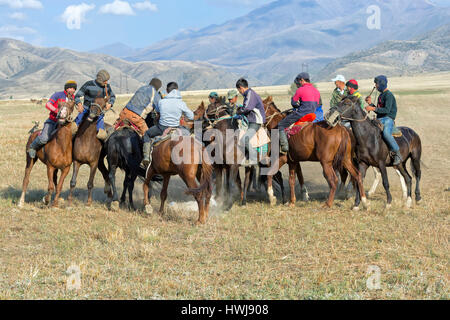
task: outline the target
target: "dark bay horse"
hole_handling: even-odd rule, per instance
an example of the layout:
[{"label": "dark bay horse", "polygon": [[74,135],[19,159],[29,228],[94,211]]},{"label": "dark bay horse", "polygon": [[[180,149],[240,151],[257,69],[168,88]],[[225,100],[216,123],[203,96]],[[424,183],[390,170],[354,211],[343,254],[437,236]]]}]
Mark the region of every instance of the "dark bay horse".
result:
[{"label": "dark bay horse", "polygon": [[[56,187],[56,194],[52,206],[57,209],[60,196],[65,179],[69,172],[72,161],[72,149],[73,145],[72,140],[72,113],[74,109],[75,101],[69,96],[67,102],[60,103],[58,107],[59,112],[57,116],[58,126],[56,132],[48,143],[43,147],[37,151],[37,158],[31,159],[27,153],[26,159],[26,167],[23,182],[22,194],[19,203],[19,207],[23,207],[25,200],[25,196],[29,181],[31,172],[34,165],[38,159],[44,163],[47,167],[48,185],[48,192],[43,200],[46,205],[51,204],[51,199]],[[27,150],[31,142],[40,134],[40,130],[31,134],[27,143]],[[62,172],[58,183],[58,170]]]},{"label": "dark bay horse", "polygon": [[[392,200],[386,167],[393,167],[392,160],[389,154],[389,150],[382,136],[382,130],[378,125],[376,120],[369,120],[367,115],[359,106],[356,97],[345,97],[336,108],[342,118],[351,122],[353,133],[357,142],[356,157],[358,160],[359,169],[364,179],[368,167],[372,166],[377,168],[381,171],[383,183],[387,197],[387,209],[391,206]],[[421,172],[421,160],[422,148],[421,139],[414,130],[404,127],[400,127],[403,137],[395,139],[399,145],[403,161],[404,162],[394,168],[400,172],[406,183],[407,189],[406,207],[412,207],[412,178],[409,174],[406,168],[406,162],[411,158],[411,163],[416,179],[416,201],[421,202],[420,186]],[[357,201],[356,205],[359,206],[359,200],[357,195]]]},{"label": "dark bay horse", "polygon": [[[331,208],[333,204],[337,188],[338,181],[335,170],[341,171],[342,167],[346,169],[350,174],[353,180],[357,184],[358,196],[355,202],[355,207],[358,207],[361,198],[364,204],[367,204],[361,175],[353,164],[352,159],[351,137],[346,129],[342,126],[330,127],[324,122],[306,124],[303,129],[289,139],[289,151],[288,155],[280,155],[278,167],[281,168],[287,163],[289,166],[289,181],[291,193],[291,198],[290,205],[294,206],[296,201],[295,190],[296,174],[300,181],[303,181],[300,162],[320,162],[323,168],[323,174],[329,185],[330,191],[326,206]],[[270,98],[266,103],[267,128],[276,129],[278,124],[286,116],[286,112],[281,112]],[[272,181],[272,177],[268,175],[268,192],[271,200],[271,204],[275,204],[276,200],[273,195]]]},{"label": "dark bay horse", "polygon": [[[152,157],[152,162],[147,170],[146,177],[143,188],[144,194],[144,203],[147,214],[151,214],[153,211],[149,201],[149,186],[152,178],[158,174],[163,176],[163,187],[160,195],[161,201],[160,210],[160,214],[164,215],[165,202],[167,198],[167,192],[171,176],[178,174],[188,187],[188,194],[192,194],[197,202],[199,211],[198,224],[205,224],[209,213],[209,206],[213,188],[212,177],[212,168],[211,161],[208,157],[201,143],[192,136],[179,136],[162,142],[153,148]],[[197,179],[200,175],[200,184],[197,183]]]},{"label": "dark bay horse", "polygon": [[96,119],[103,113],[109,98],[98,97],[91,105],[89,114],[82,122],[75,137],[73,144],[73,176],[70,184],[69,205],[72,204],[74,190],[76,186],[78,173],[81,165],[86,164],[90,166],[90,173],[89,180],[87,185],[88,189],[88,197],[87,204],[89,207],[92,203],[92,193],[94,185],[94,178],[98,167],[105,181],[105,192],[111,199],[112,195],[111,188],[109,181],[108,171],[104,163],[104,159],[107,153],[103,152],[103,144],[97,137]]}]

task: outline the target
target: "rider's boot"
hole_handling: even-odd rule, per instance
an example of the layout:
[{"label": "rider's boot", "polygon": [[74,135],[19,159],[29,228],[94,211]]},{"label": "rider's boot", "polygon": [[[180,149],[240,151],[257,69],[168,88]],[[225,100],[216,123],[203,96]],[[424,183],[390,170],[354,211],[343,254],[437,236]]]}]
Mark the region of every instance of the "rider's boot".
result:
[{"label": "rider's boot", "polygon": [[284,130],[279,130],[280,146],[280,153],[285,155],[286,154],[289,152],[289,144],[287,136],[285,130],[283,129]]},{"label": "rider's boot", "polygon": [[39,137],[39,136],[34,139],[34,140],[30,145],[27,151],[27,155],[28,154],[30,158],[35,159],[36,157],[36,153],[38,149],[44,145],[46,144],[44,143],[42,143]]},{"label": "rider's boot", "polygon": [[142,163],[145,168],[147,168],[151,162],[151,142],[145,142],[143,146],[143,158]]},{"label": "rider's boot", "polygon": [[100,129],[97,134],[97,138],[102,141],[105,141],[107,137],[107,134],[105,130],[104,129]]},{"label": "rider's boot", "polygon": [[393,156],[394,160],[393,165],[396,166],[400,165],[403,161],[402,157],[400,153],[400,151],[399,151],[391,153],[393,154]]}]

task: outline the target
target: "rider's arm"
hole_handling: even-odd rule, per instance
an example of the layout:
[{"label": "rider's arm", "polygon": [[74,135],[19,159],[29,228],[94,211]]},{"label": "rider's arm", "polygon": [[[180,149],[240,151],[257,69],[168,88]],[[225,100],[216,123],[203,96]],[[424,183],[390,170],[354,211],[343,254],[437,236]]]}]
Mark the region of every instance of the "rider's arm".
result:
[{"label": "rider's arm", "polygon": [[185,116],[188,120],[193,121],[194,119],[194,114],[187,106],[183,101],[182,104],[182,111]]},{"label": "rider's arm", "polygon": [[75,97],[75,102],[78,106],[79,103],[81,103],[81,98],[84,97],[88,86],[88,82],[86,82],[79,90],[76,94]]},{"label": "rider's arm", "polygon": [[58,112],[57,98],[55,94],[48,100],[48,101],[45,106],[49,111],[56,113]]},{"label": "rider's arm", "polygon": [[108,86],[108,92],[110,96],[109,102],[113,107],[114,105],[116,100],[116,96],[112,89],[110,85],[108,83],[107,88]]},{"label": "rider's arm", "polygon": [[252,91],[249,91],[244,102],[243,108],[238,109],[237,114],[243,114],[245,115],[250,113],[257,105],[257,100]]},{"label": "rider's arm", "polygon": [[291,104],[294,108],[298,108],[300,106],[301,102],[302,92],[302,88],[299,88],[294,96],[291,100]]}]

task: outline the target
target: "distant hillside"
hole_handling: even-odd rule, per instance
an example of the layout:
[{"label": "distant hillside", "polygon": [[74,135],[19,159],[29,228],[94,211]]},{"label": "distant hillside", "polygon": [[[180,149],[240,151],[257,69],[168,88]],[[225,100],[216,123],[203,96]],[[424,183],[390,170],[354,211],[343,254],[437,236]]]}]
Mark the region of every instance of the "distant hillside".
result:
[{"label": "distant hillside", "polygon": [[[310,0],[278,0],[264,5],[244,16],[238,16],[220,25],[212,25],[199,30],[180,33],[173,37],[151,45],[126,59],[133,61],[164,60],[203,61],[227,67],[240,73],[252,75],[268,85],[289,83],[302,68],[302,63],[307,63],[313,76],[326,65],[337,58],[358,50],[368,49],[387,40],[407,40],[446,24],[450,19],[450,8],[439,8],[429,0]],[[369,15],[366,10],[372,5],[379,6],[381,15],[381,30],[371,30],[366,26]]]},{"label": "distant hillside", "polygon": [[126,93],[127,84],[130,93],[135,91],[138,87],[148,82],[154,76],[160,77],[163,82],[177,81],[183,90],[194,90],[233,87],[239,76],[223,68],[204,62],[163,61],[134,63],[102,54],[82,53],[70,50],[58,48],[44,48],[33,46],[22,41],[0,38],[0,98],[4,99],[13,96],[14,98],[47,97],[54,92],[61,89],[66,80],[71,79],[76,80],[81,86],[85,81],[95,78],[97,71],[103,68],[107,69],[111,75],[111,82],[113,89],[116,93]]},{"label": "distant hillside", "polygon": [[113,44],[104,46],[90,51],[90,53],[106,54],[110,56],[121,58],[128,57],[136,54],[140,51],[137,49],[132,48],[122,43],[118,42]]},{"label": "distant hillside", "polygon": [[318,81],[328,81],[337,74],[342,74],[349,78],[354,78],[363,79],[372,77],[379,74],[385,74],[388,76],[399,76],[415,74],[425,72],[450,71],[450,24],[449,24],[409,41],[387,41],[369,50],[357,52],[335,60],[318,73]]}]

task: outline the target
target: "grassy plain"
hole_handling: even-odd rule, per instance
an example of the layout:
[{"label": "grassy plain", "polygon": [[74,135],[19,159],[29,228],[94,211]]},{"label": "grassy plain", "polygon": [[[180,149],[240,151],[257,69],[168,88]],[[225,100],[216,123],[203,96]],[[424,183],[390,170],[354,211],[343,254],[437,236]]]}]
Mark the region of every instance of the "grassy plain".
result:
[{"label": "grassy plain", "polygon": [[[163,217],[125,210],[110,212],[106,208],[101,176],[96,177],[95,201],[92,207],[86,208],[88,167],[82,167],[76,192],[76,204],[73,208],[49,209],[40,202],[47,189],[46,171],[41,162],[34,168],[24,210],[17,207],[25,165],[25,145],[32,120],[45,121],[47,113],[43,106],[37,106],[25,101],[2,101],[0,107],[0,299],[449,299],[450,125],[450,72],[390,79],[391,89],[397,96],[399,107],[398,125],[413,127],[422,136],[425,165],[422,183],[423,203],[408,210],[403,207],[400,183],[394,173],[389,174],[395,202],[391,210],[385,211],[385,194],[381,187],[371,201],[371,211],[351,212],[352,200],[337,200],[334,210],[322,209],[328,190],[319,164],[303,164],[304,175],[313,200],[307,203],[299,201],[294,209],[281,205],[271,208],[263,194],[250,193],[250,203],[245,207],[235,205],[230,212],[213,211],[206,226],[195,227],[196,212],[169,212]],[[256,88],[262,96],[273,95],[278,106],[284,110],[289,105],[288,86]],[[81,290],[66,291],[67,269],[74,264],[81,269]],[[178,178],[171,181],[168,201],[183,202],[193,200],[183,195],[185,188]],[[372,264],[381,268],[381,290],[367,289],[368,269]],[[184,92],[184,98],[193,110],[208,93],[202,92]],[[333,88],[333,83],[319,83],[319,87],[326,103]],[[142,184],[138,181],[135,193],[138,206],[142,207]],[[362,94],[368,94],[372,87],[372,80],[362,80]],[[129,97],[120,97],[115,108],[120,111]],[[63,198],[67,198],[70,174],[64,186]],[[373,176],[369,171],[366,186],[372,184]],[[106,120],[111,123],[116,115],[109,113]],[[160,200],[153,198],[152,203],[157,208]]]}]

